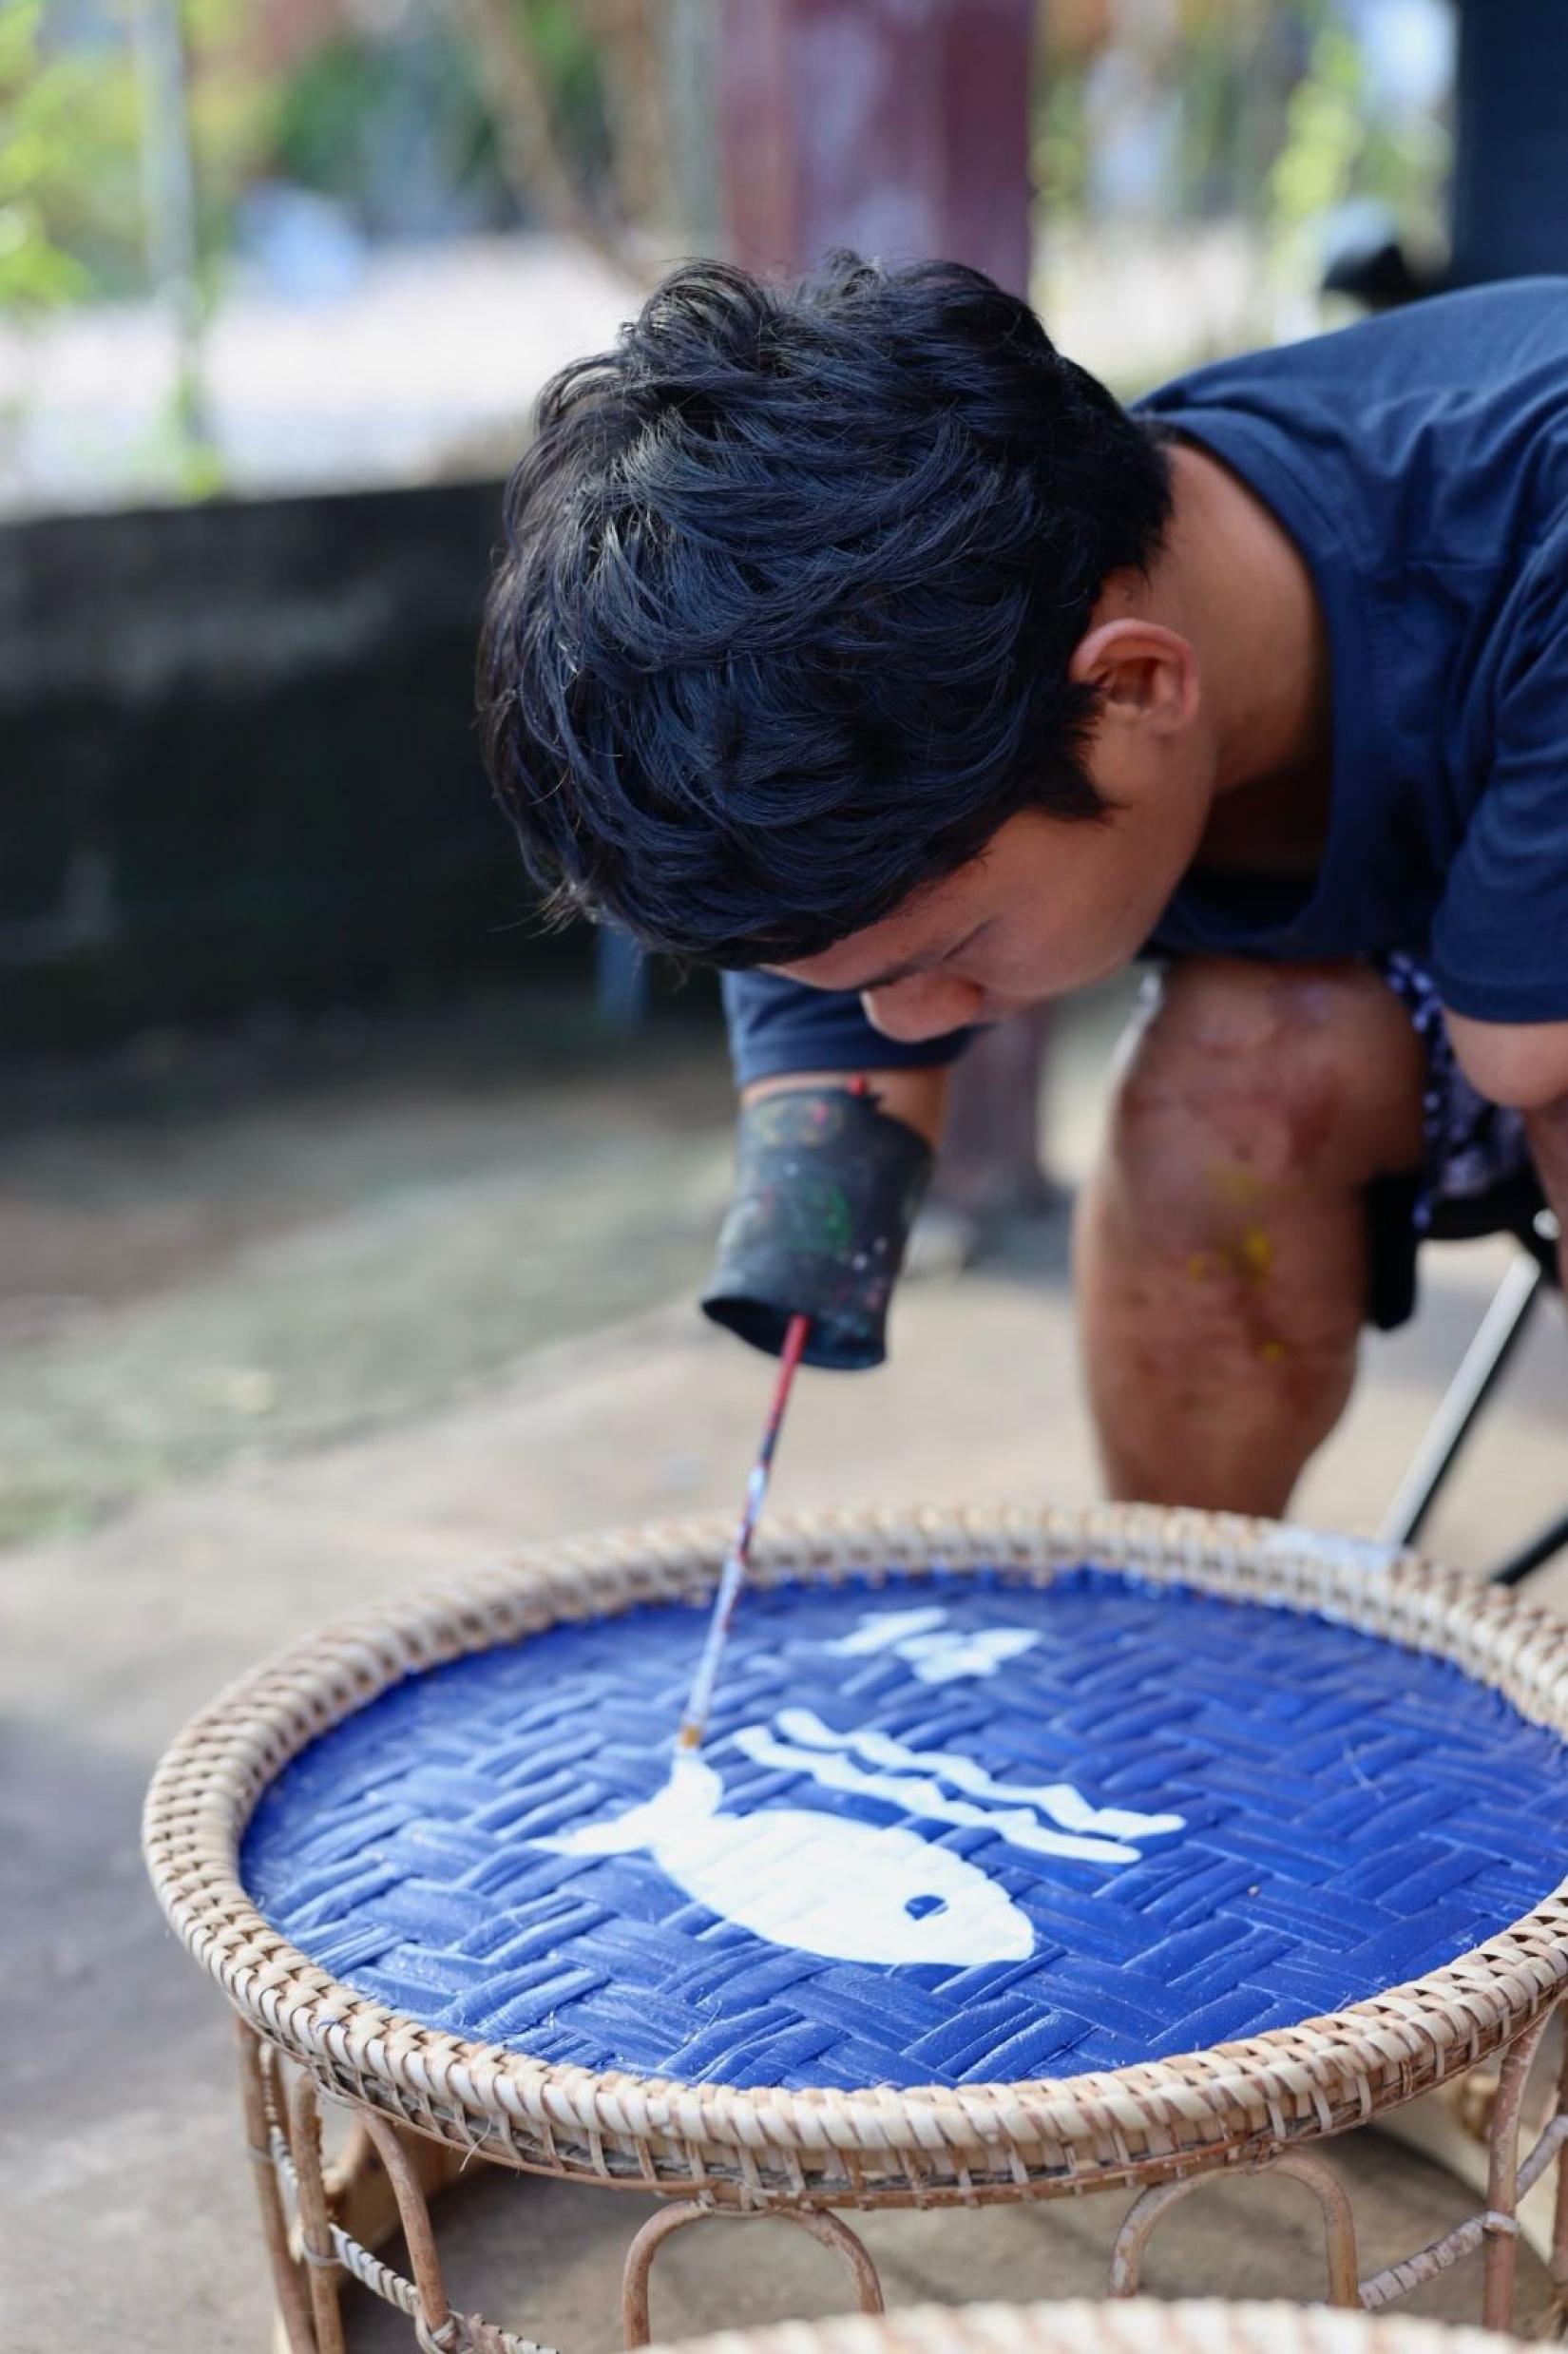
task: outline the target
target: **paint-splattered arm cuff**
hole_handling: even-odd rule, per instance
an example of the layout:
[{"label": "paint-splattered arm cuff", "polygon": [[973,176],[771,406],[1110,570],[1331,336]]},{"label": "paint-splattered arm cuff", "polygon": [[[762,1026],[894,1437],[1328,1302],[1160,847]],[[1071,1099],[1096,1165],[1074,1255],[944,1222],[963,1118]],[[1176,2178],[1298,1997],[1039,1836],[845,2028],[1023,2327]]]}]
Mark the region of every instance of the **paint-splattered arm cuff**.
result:
[{"label": "paint-splattered arm cuff", "polygon": [[884,1362],[889,1304],[935,1156],[915,1130],[878,1110],[875,1099],[834,1087],[813,1087],[771,1095],[743,1108],[738,1123],[736,1192],[719,1237],[715,1271],[700,1304],[708,1316],[759,1349],[777,1354],[791,1315],[803,1312],[813,1319],[804,1361],[835,1369],[860,1369]]}]

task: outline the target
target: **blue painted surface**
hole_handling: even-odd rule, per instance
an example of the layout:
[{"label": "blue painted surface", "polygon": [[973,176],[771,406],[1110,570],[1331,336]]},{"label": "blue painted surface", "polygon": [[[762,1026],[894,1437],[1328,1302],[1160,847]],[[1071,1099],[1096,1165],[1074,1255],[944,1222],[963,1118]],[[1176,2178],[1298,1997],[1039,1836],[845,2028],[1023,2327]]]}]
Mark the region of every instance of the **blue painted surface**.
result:
[{"label": "blue painted surface", "polygon": [[[1087,1569],[1042,1590],[976,1576],[748,1594],[732,1635],[707,1757],[722,1776],[726,1812],[799,1807],[913,1829],[971,1861],[1027,1915],[1035,1935],[1028,1959],[969,1967],[855,1964],[767,1943],[686,1898],[647,1851],[565,1856],[537,1843],[651,1798],[662,1782],[705,1614],[663,1605],[546,1636],[407,1681],[304,1751],[262,1799],[244,1844],[242,1873],[260,1911],[310,1957],[355,1988],[426,2022],[558,2061],[750,2085],[956,2083],[1078,2072],[1209,2046],[1343,2006],[1447,1962],[1523,1914],[1559,1883],[1568,1858],[1568,1764],[1562,1744],[1452,1667],[1309,1617],[1136,1584]],[[752,1761],[735,1736],[803,1707],[838,1731],[870,1728],[912,1747],[964,1754],[1007,1784],[1068,1781],[1091,1803],[1184,1817],[1120,1868],[1027,1853],[986,1826],[956,1828]],[[942,1603],[948,1631],[1028,1630],[1036,1639],[993,1671],[923,1682],[918,1656],[829,1653],[868,1615]]]}]

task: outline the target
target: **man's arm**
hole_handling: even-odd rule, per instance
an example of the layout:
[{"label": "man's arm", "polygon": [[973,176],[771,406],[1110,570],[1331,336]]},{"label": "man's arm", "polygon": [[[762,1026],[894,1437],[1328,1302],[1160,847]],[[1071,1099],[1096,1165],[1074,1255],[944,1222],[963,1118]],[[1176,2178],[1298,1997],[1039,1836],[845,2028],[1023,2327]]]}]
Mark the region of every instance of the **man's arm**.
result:
[{"label": "man's arm", "polygon": [[[917,1069],[871,1069],[862,1074],[884,1113],[912,1128],[935,1151],[945,1127],[951,1075],[950,1066]],[[828,1088],[848,1086],[856,1074],[841,1071],[781,1074],[757,1081],[741,1089],[740,1101],[745,1107],[778,1093],[809,1088]]]},{"label": "man's arm", "polygon": [[884,1360],[889,1309],[911,1229],[927,1183],[935,1154],[924,1129],[936,1134],[942,1073],[887,1073],[906,1118],[891,1110],[868,1075],[836,1073],[775,1076],[747,1090],[738,1123],[735,1190],[718,1241],[715,1268],[700,1304],[709,1317],[754,1346],[777,1354],[794,1315],[809,1317],[805,1362],[837,1369],[867,1369]]},{"label": "man's arm", "polygon": [[1564,759],[1562,716],[1568,700],[1568,631],[1557,569],[1547,565],[1539,575],[1496,689],[1494,737],[1489,776],[1448,872],[1426,959],[1447,1015],[1448,1031],[1460,1065],[1477,1090],[1490,1101],[1534,1115],[1568,1094],[1568,762]]},{"label": "man's arm", "polygon": [[1552,1103],[1526,1111],[1526,1130],[1541,1184],[1558,1225],[1558,1265],[1564,1291],[1568,1293],[1568,1090]]},{"label": "man's arm", "polygon": [[1510,1024],[1490,1023],[1450,1013],[1445,1017],[1455,1054],[1467,1079],[1488,1100],[1522,1111],[1533,1158],[1547,1199],[1562,1232],[1558,1250],[1559,1273],[1568,1292],[1568,1022]]},{"label": "man's arm", "polygon": [[724,994],[740,1100],[736,1186],[702,1305],[707,1315],[754,1345],[776,1353],[793,1313],[811,1316],[807,1362],[845,1368],[871,1368],[885,1357],[888,1307],[932,1164],[947,1095],[947,1067],[966,1043],[964,1033],[907,1049],[878,1036],[854,995],[815,991],[768,973],[727,974]]},{"label": "man's arm", "polygon": [[1473,1086],[1491,1102],[1533,1115],[1568,1097],[1568,1021],[1512,1024],[1480,1020],[1451,1012],[1446,1015],[1447,1028],[1460,1066]]},{"label": "man's arm", "polygon": [[1497,685],[1490,775],[1449,872],[1432,930],[1430,967],[1447,1013],[1448,1032],[1461,1068],[1483,1098],[1524,1114],[1534,1158],[1551,1207],[1568,1231],[1568,1168],[1563,1156],[1568,1107],[1568,769],[1562,748],[1562,715],[1568,692],[1568,624],[1563,618],[1559,568],[1551,561],[1535,566]]}]

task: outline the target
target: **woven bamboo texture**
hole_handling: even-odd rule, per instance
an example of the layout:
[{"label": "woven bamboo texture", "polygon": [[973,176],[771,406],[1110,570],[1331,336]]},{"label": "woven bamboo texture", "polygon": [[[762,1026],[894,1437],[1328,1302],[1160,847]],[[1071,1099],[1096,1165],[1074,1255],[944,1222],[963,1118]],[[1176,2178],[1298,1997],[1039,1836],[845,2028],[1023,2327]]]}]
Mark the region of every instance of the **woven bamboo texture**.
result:
[{"label": "woven bamboo texture", "polygon": [[[568,1620],[609,1617],[639,1602],[701,1598],[716,1579],[727,1532],[707,1524],[638,1532],[525,1557],[454,1579],[299,1646],[226,1693],[172,1745],[149,1790],[144,1829],[149,1866],[170,1922],[243,2015],[331,2092],[368,2104],[438,2138],[516,2166],[743,2205],[915,2203],[1014,2196],[1142,2181],[1223,2159],[1248,2163],[1354,2124],[1456,2075],[1520,2034],[1568,1983],[1568,1909],[1559,1891],[1457,1962],[1331,2016],[1176,2058],[1064,2078],[910,2090],[742,2090],[556,2065],[427,2027],[352,1991],[270,1929],[239,1884],[238,1845],[259,1794],[308,1743],[406,1676]],[[1407,1559],[1383,1570],[1358,1548],[1265,1523],[1200,1514],[1106,1508],[1091,1512],[864,1513],[777,1521],[757,1552],[755,1576],[770,1584],[985,1568],[1023,1584],[1044,1583],[1085,1561],[1201,1592],[1302,1610],[1451,1662],[1539,1725],[1568,1734],[1568,1630],[1528,1604]]]},{"label": "woven bamboo texture", "polygon": [[919,2306],[878,2317],[851,2316],[724,2332],[655,2349],[653,2354],[1505,2354],[1520,2342],[1477,2329],[1282,2304],[1228,2304],[1215,2300],[1171,2303],[1143,2299],[1122,2304],[1070,2301],[1025,2306]]}]

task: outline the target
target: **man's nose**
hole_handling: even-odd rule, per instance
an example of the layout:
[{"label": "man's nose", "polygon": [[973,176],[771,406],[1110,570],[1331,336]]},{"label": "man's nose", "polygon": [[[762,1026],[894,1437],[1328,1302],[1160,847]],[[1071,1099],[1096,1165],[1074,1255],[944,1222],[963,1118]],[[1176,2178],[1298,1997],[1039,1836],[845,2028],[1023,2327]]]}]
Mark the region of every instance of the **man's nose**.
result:
[{"label": "man's nose", "polygon": [[916,1043],[944,1035],[978,1019],[985,993],[976,984],[947,973],[914,974],[885,987],[862,992],[862,1005],[870,1022],[879,1033],[899,1043]]}]

